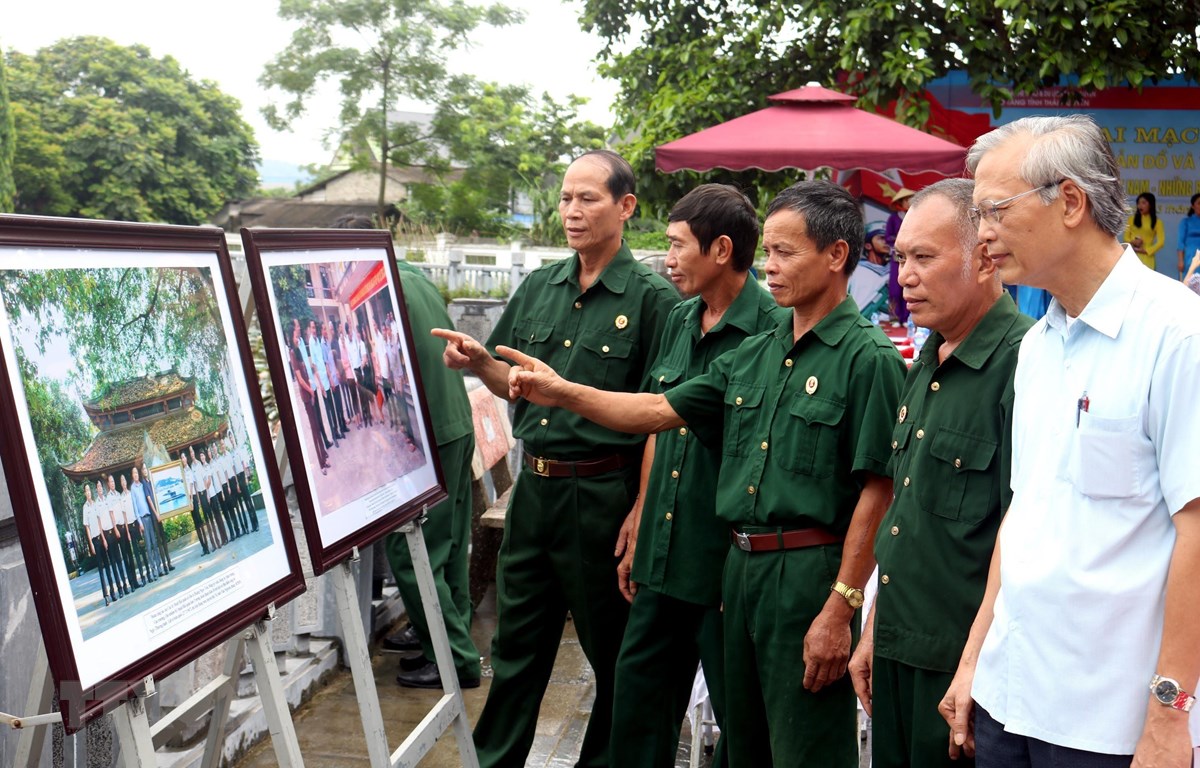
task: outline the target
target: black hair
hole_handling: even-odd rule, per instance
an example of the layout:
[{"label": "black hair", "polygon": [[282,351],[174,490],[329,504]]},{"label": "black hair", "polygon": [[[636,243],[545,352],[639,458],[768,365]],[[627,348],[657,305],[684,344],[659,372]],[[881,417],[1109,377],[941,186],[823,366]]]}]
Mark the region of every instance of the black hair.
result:
[{"label": "black hair", "polygon": [[1196,200],[1200,198],[1200,193],[1196,193],[1191,197],[1189,205],[1189,210],[1187,216],[1191,217],[1194,213],[1194,208]]},{"label": "black hair", "polygon": [[[1157,226],[1156,198],[1154,194],[1149,192],[1143,192],[1137,196],[1137,200],[1145,199],[1148,201],[1150,209],[1149,214],[1150,224],[1150,228],[1153,229]],[[1135,211],[1133,219],[1134,226],[1137,228],[1142,228],[1142,216],[1140,210],[1135,206]],[[1196,197],[1200,197],[1200,194],[1192,198],[1194,203]]]},{"label": "black hair", "polygon": [[340,215],[334,222],[331,227],[341,229],[376,229],[374,223],[370,217],[362,214],[351,214]]},{"label": "black hair", "polygon": [[744,272],[752,265],[758,243],[760,230],[756,210],[747,197],[731,185],[710,183],[701,185],[692,190],[677,202],[668,215],[668,222],[686,222],[697,240],[702,252],[707,253],[714,241],[722,235],[728,236],[733,243],[733,265],[736,272]]},{"label": "black hair", "polygon": [[800,181],[779,193],[768,206],[767,218],[782,210],[790,210],[803,215],[808,236],[819,250],[825,250],[840,240],[848,244],[848,253],[843,271],[847,276],[853,272],[861,256],[864,242],[864,217],[858,201],[844,188],[830,181]]}]

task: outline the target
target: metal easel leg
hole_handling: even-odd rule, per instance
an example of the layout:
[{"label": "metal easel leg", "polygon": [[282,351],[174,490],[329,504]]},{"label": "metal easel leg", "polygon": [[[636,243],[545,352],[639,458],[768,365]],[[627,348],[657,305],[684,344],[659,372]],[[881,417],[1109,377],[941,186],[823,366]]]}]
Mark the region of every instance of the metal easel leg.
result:
[{"label": "metal easel leg", "polygon": [[[49,711],[52,703],[54,687],[48,664],[48,659],[44,645],[40,641],[37,645],[37,654],[35,658],[30,691],[23,711],[27,713],[44,713]],[[47,731],[46,725],[36,725],[22,728],[18,740],[15,756],[15,766],[36,766],[40,761]]]},{"label": "metal easel leg", "polygon": [[120,748],[121,765],[125,768],[156,768],[157,764],[145,703],[147,696],[153,694],[154,686],[152,678],[146,678],[145,688],[129,701],[117,708],[112,719],[117,743]]},{"label": "metal easel leg", "polygon": [[260,620],[247,633],[247,648],[252,661],[259,695],[262,701],[278,765],[282,768],[302,768],[303,761],[299,748],[298,739],[286,700],[266,621]]},{"label": "metal easel leg", "polygon": [[[454,663],[420,522],[423,516],[401,528],[406,537],[428,625],[437,665],[443,686],[444,696],[431,714],[422,724],[439,716],[441,710],[447,716],[451,716],[459,752],[461,764],[466,768],[478,768],[478,760]],[[439,735],[447,727],[443,724],[438,731]]]},{"label": "metal easel leg", "polygon": [[236,680],[243,663],[245,640],[244,633],[240,633],[228,641],[226,645],[227,652],[223,672],[225,682],[214,696],[204,751],[201,763],[202,768],[217,768],[221,764],[225,738],[226,725],[228,721],[232,701],[236,694]]},{"label": "metal easel leg", "polygon": [[332,579],[339,619],[345,643],[345,651],[352,676],[367,745],[368,754],[372,768],[391,768],[390,751],[360,611],[353,565],[358,556],[357,548],[352,556],[332,569],[329,574]]}]

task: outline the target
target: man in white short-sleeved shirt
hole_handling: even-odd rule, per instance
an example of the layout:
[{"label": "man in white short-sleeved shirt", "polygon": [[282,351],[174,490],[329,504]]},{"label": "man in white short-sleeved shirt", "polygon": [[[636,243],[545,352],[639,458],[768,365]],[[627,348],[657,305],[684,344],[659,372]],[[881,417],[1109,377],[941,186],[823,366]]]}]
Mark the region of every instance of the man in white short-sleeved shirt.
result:
[{"label": "man in white short-sleeved shirt", "polygon": [[[969,152],[968,166],[976,176],[974,219],[1004,281],[1047,289],[1054,298],[1047,314],[1023,339],[1015,379],[1012,481],[1013,499],[1001,529],[985,598],[953,682],[940,708],[952,727],[951,746],[974,747],[978,766],[1191,766],[1200,723],[1189,711],[1200,672],[1200,612],[1195,610],[1200,574],[1200,475],[1194,464],[1200,445],[1200,414],[1193,391],[1200,378],[1200,300],[1182,286],[1145,268],[1119,238],[1125,222],[1125,196],[1112,150],[1091,117],[1077,116],[1018,119],[980,138]],[[974,732],[968,724],[974,697]]]}]

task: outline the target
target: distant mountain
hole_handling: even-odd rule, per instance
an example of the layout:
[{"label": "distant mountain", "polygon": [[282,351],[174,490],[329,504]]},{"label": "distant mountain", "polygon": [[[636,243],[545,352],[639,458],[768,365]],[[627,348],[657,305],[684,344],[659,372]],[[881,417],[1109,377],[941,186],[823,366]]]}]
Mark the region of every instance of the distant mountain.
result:
[{"label": "distant mountain", "polygon": [[312,176],[297,163],[293,161],[288,161],[268,159],[264,159],[259,166],[261,184],[264,188],[279,187],[293,188],[297,183],[306,184],[312,180]]}]

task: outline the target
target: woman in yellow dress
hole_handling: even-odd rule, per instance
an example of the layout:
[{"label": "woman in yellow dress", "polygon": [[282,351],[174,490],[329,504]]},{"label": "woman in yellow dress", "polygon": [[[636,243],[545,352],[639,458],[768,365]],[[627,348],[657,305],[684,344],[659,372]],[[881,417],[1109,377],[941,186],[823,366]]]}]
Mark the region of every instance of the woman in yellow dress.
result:
[{"label": "woman in yellow dress", "polygon": [[1152,270],[1156,268],[1156,253],[1163,247],[1165,240],[1163,224],[1157,217],[1155,194],[1144,192],[1137,196],[1136,211],[1129,221],[1124,236],[1124,241],[1131,244],[1141,261]]}]

